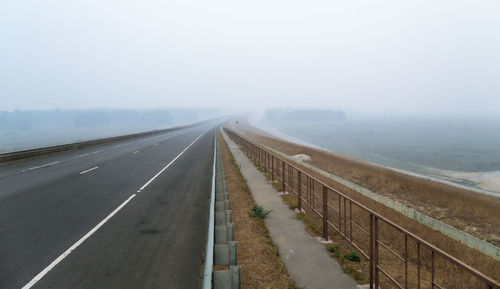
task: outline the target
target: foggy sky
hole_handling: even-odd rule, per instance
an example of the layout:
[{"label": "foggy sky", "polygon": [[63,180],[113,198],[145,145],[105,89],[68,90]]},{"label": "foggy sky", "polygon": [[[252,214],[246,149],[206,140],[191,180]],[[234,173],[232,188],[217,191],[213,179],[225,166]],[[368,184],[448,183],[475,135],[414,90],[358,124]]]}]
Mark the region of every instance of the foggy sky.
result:
[{"label": "foggy sky", "polygon": [[260,105],[279,106],[326,107],[341,109],[366,111],[500,114],[500,2],[496,0],[426,0],[412,1],[390,0],[343,0],[255,0],[249,1],[227,0],[108,1],[86,0],[77,1],[59,0],[34,1],[0,0],[0,110],[27,109],[129,108],[210,107],[254,108]]}]

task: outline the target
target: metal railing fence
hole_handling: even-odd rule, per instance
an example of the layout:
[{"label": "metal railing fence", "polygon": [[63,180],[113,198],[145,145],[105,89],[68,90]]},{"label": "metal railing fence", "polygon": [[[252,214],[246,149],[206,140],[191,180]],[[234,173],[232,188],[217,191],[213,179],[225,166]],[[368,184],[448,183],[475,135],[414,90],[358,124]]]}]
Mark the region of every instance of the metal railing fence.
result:
[{"label": "metal railing fence", "polygon": [[[379,288],[382,282],[384,288],[433,288],[448,289],[463,288],[473,288],[500,289],[500,284],[496,281],[447,253],[339,191],[333,188],[302,170],[295,165],[268,150],[263,146],[225,127],[225,132],[236,142],[247,156],[266,173],[270,174],[271,180],[279,183],[283,192],[288,191],[295,195],[299,211],[305,210],[308,215],[315,215],[321,224],[321,232],[324,239],[328,239],[330,229],[337,233],[369,261],[369,280],[370,288]],[[402,264],[396,267],[386,268],[388,264],[398,264]]]}]

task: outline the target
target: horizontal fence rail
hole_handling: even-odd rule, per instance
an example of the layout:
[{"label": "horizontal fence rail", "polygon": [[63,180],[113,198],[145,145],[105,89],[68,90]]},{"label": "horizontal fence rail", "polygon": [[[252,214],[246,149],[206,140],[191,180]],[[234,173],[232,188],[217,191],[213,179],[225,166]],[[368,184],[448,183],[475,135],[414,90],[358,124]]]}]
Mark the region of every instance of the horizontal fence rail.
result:
[{"label": "horizontal fence rail", "polygon": [[[320,225],[323,238],[328,239],[330,229],[337,233],[358,251],[369,263],[369,280],[370,288],[398,288],[402,289],[413,288],[447,288],[451,289],[460,288],[473,288],[500,289],[500,284],[496,281],[391,221],[339,191],[333,188],[302,170],[295,165],[268,150],[263,146],[246,137],[242,136],[230,129],[224,128],[225,132],[239,145],[243,152],[261,168],[264,173],[269,174],[272,181],[280,185],[283,192],[289,192],[296,198],[298,210],[315,217]],[[385,266],[399,264],[390,268]]]}]

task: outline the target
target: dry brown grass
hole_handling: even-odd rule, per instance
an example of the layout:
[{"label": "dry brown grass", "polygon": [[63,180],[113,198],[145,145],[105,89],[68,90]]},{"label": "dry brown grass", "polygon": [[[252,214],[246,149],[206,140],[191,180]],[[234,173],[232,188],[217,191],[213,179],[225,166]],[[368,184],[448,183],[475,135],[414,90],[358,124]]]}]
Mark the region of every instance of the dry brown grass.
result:
[{"label": "dry brown grass", "polygon": [[[327,170],[368,188],[378,193],[382,191],[390,191],[392,187],[399,188],[393,195],[399,195],[403,200],[407,200],[406,205],[414,201],[428,204],[423,208],[445,206],[454,207],[443,212],[458,210],[455,214],[463,220],[474,219],[475,225],[479,227],[487,220],[495,219],[490,223],[481,227],[486,231],[498,231],[500,227],[496,225],[500,218],[499,206],[484,196],[442,184],[415,178],[363,162],[290,143],[267,136],[257,134],[253,131],[252,136],[267,145],[288,154],[306,153],[312,157],[312,164],[323,169]],[[500,280],[500,262],[458,242],[366,197],[327,178],[302,167],[302,169],[341,192],[424,239],[496,280]],[[438,257],[436,261],[438,275],[437,279],[448,288],[474,288],[475,284],[466,274],[461,274],[456,267],[449,265]],[[404,237],[387,226],[381,224],[380,229],[381,240],[402,255]],[[402,280],[404,265],[389,254],[382,253],[380,262],[384,269]],[[409,286],[415,285],[416,275],[416,242],[408,241],[410,263],[409,270]],[[422,254],[423,269],[421,273],[424,280],[430,280],[430,251],[423,249]],[[353,219],[361,224],[365,229],[368,225],[368,218],[361,209],[353,207]],[[321,229],[321,220],[315,214],[309,206],[303,205],[311,222]],[[364,235],[354,231],[353,237],[365,251],[368,247],[368,238]],[[331,237],[347,250],[355,249],[330,229]],[[485,206],[484,211],[477,208],[464,209],[468,202],[476,206]],[[329,199],[329,205],[334,208],[338,207],[338,201]],[[321,202],[321,193],[317,190],[314,194],[317,202]],[[384,288],[393,288],[387,281],[382,278]],[[331,211],[332,221],[336,223],[335,213]],[[427,288],[428,283],[423,282],[422,288]],[[433,191],[437,192],[438,196],[433,196]],[[446,202],[446,198],[450,198],[450,202]],[[363,270],[366,275],[368,270]]]},{"label": "dry brown grass", "polygon": [[310,164],[360,185],[372,191],[390,198],[414,209],[484,240],[489,239],[495,245],[500,246],[500,198],[482,194],[461,188],[397,172],[388,168],[383,167],[337,154],[319,150],[260,135],[253,135],[259,141],[284,153],[291,155],[302,153],[310,156],[312,160]]},{"label": "dry brown grass", "polygon": [[222,150],[226,179],[232,211],[232,219],[235,226],[235,238],[238,243],[238,263],[241,267],[242,284],[242,288],[295,288],[294,282],[288,274],[286,268],[280,259],[278,251],[271,239],[262,219],[258,218],[250,218],[249,211],[255,204],[245,180],[241,174],[223,138],[219,134],[219,139],[222,146]]}]

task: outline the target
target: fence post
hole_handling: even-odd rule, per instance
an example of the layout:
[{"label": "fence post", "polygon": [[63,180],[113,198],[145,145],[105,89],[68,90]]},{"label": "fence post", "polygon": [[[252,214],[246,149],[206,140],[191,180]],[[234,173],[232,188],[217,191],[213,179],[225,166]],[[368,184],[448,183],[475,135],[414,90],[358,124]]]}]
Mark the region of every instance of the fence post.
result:
[{"label": "fence post", "polygon": [[374,242],[374,236],[373,232],[374,230],[373,226],[374,218],[373,214],[370,213],[369,228],[369,235],[370,233],[369,240],[370,245],[369,249],[369,253],[370,259],[369,267],[370,274],[369,272],[370,285],[370,289],[373,289],[374,283],[373,269],[374,259],[374,245],[373,240]]},{"label": "fence post", "polygon": [[431,258],[432,262],[431,269],[431,288],[434,289],[435,285],[435,257],[434,250],[431,249]]},{"label": "fence post", "polygon": [[264,151],[264,173],[267,173],[267,153],[268,152]]},{"label": "fence post", "polygon": [[282,186],[283,194],[286,190],[285,189],[285,163],[286,162],[282,161]]},{"label": "fence post", "polygon": [[298,209],[300,213],[302,209],[301,190],[301,172],[302,171],[298,170],[298,186],[297,190],[298,194]]},{"label": "fence post", "polygon": [[374,268],[375,288],[379,288],[379,273],[378,264],[379,260],[378,251],[378,218],[376,215],[374,218],[374,260]]},{"label": "fence post", "polygon": [[272,155],[271,158],[271,179],[274,183],[274,155]]},{"label": "fence post", "polygon": [[327,187],[323,185],[323,238],[326,240],[328,240],[328,226],[327,222],[328,216],[328,207],[327,209],[328,194]]}]

